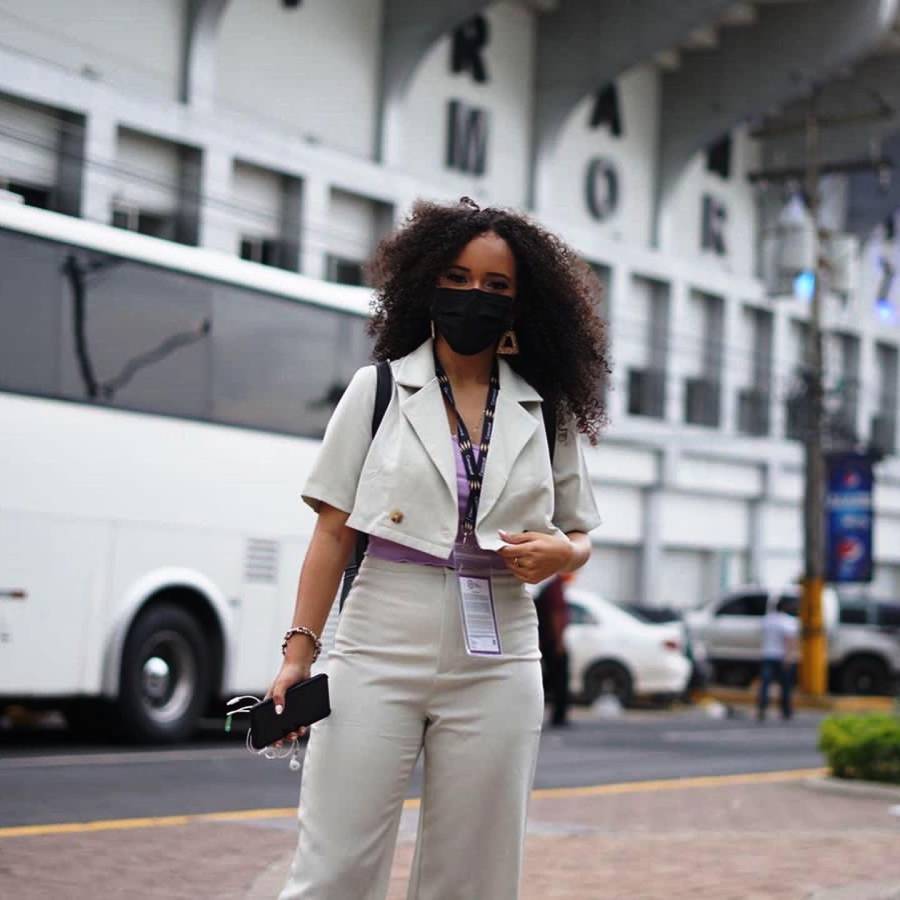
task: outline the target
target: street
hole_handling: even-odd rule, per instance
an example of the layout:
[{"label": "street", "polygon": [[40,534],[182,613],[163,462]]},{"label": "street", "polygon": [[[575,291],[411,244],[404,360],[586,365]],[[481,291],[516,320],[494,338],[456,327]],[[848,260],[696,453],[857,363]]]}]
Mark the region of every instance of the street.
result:
[{"label": "street", "polygon": [[[599,718],[589,710],[578,710],[571,728],[544,733],[528,829],[520,899],[684,900],[882,900],[900,895],[900,864],[894,851],[900,826],[900,791],[835,784],[826,780],[815,745],[818,714],[802,712],[791,724],[774,720],[761,725],[745,715],[714,719],[703,709],[631,711],[613,718]],[[61,730],[5,732],[0,770],[0,894],[23,900],[202,900],[273,900],[283,886],[296,844],[298,776],[286,762],[253,758],[243,747],[241,733],[223,736],[220,722],[209,722],[192,744],[169,749],[76,744]],[[404,805],[387,900],[404,900],[411,868],[419,810],[417,770]]]},{"label": "street", "polygon": [[[290,772],[287,760],[268,760],[250,754],[244,747],[242,730],[224,736],[221,722],[208,721],[200,736],[189,744],[175,748],[75,744],[63,733],[51,730],[6,735],[0,766],[0,827],[296,806],[300,773]],[[818,714],[801,712],[790,724],[774,719],[761,726],[745,713],[738,718],[715,719],[699,708],[674,711],[631,711],[617,717],[595,718],[589,710],[579,710],[568,730],[544,730],[535,788],[555,788],[689,777],[815,768],[823,763],[815,748]],[[419,796],[421,760],[409,787],[409,797]]]}]

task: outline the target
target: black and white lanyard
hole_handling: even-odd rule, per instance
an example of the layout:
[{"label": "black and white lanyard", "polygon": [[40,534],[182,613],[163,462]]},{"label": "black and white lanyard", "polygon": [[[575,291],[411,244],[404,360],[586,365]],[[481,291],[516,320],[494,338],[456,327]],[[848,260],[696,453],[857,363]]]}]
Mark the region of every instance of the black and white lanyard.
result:
[{"label": "black and white lanyard", "polygon": [[484,415],[481,439],[479,447],[479,456],[476,462],[471,441],[463,419],[456,407],[449,378],[435,353],[435,370],[443,397],[456,415],[458,440],[469,486],[469,497],[463,521],[463,542],[474,532],[486,461],[493,428],[495,410],[500,387],[499,380],[498,365],[495,358],[491,375]]}]

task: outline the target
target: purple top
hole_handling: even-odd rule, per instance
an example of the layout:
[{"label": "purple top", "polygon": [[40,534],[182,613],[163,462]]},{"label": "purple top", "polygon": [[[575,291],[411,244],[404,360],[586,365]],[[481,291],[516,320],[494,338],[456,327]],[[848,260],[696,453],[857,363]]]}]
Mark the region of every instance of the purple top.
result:
[{"label": "purple top", "polygon": [[[448,558],[443,559],[386,539],[370,534],[366,553],[381,560],[454,568],[453,552]],[[462,454],[459,449],[458,438],[454,432],[453,437],[458,493],[459,521],[457,536],[457,541],[462,539],[462,523],[469,497],[469,485]],[[485,565],[492,569],[507,571],[503,560],[495,551],[479,549],[476,544],[471,547],[470,554],[474,557],[482,558]],[[473,447],[478,462],[478,447]]]}]

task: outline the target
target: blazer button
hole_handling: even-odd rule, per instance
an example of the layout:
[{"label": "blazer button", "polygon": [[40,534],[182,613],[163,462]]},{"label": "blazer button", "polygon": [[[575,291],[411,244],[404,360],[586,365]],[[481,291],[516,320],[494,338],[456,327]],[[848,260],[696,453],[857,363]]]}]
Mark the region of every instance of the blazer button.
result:
[{"label": "blazer button", "polygon": [[402,511],[395,509],[390,512],[389,517],[392,522],[396,524],[400,524],[403,521],[404,515]]}]

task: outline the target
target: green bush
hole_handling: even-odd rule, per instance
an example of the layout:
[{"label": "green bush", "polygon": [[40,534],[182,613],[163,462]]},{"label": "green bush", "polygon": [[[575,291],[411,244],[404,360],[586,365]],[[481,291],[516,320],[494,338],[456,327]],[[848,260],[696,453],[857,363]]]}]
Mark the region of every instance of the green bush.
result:
[{"label": "green bush", "polygon": [[887,714],[833,716],[826,718],[820,725],[818,748],[825,756],[834,775],[838,777],[900,783],[900,716]]}]

